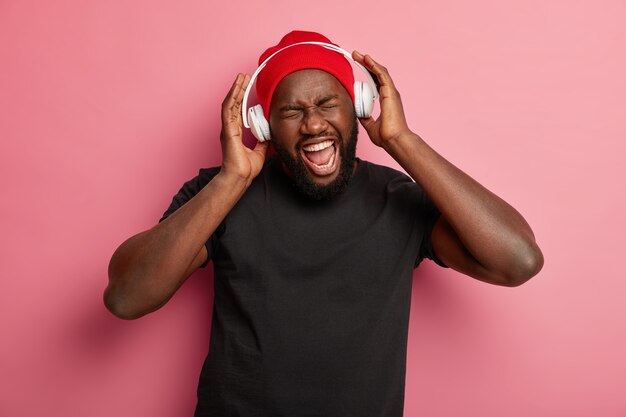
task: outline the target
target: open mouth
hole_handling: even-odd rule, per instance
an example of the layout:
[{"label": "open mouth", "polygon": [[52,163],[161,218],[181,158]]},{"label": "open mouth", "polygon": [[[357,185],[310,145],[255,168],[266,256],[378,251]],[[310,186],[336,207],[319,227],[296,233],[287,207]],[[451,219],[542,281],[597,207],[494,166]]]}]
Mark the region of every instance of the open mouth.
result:
[{"label": "open mouth", "polygon": [[306,145],[302,147],[302,152],[304,161],[313,173],[320,176],[326,176],[334,173],[337,167],[338,157],[337,146],[334,140],[329,139],[318,143]]}]

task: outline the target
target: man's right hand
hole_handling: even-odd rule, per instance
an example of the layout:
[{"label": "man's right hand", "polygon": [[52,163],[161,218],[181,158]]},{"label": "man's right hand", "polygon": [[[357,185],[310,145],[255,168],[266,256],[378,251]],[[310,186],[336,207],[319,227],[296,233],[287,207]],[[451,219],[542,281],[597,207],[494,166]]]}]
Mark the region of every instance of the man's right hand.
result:
[{"label": "man's right hand", "polygon": [[262,169],[268,144],[258,142],[253,150],[243,144],[242,138],[243,128],[240,111],[244,92],[250,80],[248,75],[239,74],[222,104],[222,126],[220,138],[223,155],[222,169],[204,188],[166,219],[149,230],[140,233],[123,242],[112,256],[109,266],[109,283],[104,293],[104,304],[118,317],[132,319],[140,317],[163,306],[191,274],[206,261],[208,256],[205,243],[245,192],[252,181]]},{"label": "man's right hand", "polygon": [[222,127],[220,138],[223,160],[221,173],[227,176],[244,179],[247,186],[258,175],[263,165],[268,146],[268,142],[257,142],[254,149],[250,149],[243,144],[243,127],[241,115],[241,107],[244,94],[250,80],[250,76],[246,74],[238,74],[230,90],[222,103],[221,117]]}]

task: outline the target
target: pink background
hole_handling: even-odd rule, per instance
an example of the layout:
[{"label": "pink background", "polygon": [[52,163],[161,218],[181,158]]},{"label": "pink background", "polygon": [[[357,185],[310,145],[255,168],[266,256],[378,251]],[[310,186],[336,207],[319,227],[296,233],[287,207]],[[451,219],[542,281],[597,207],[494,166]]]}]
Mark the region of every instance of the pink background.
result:
[{"label": "pink background", "polygon": [[[198,374],[207,349],[212,305],[212,275],[209,269],[195,274],[163,309],[138,321],[126,322],[109,315],[101,301],[111,254],[125,238],[154,225],[181,184],[204,166],[219,164],[219,105],[237,71],[253,72],[258,54],[292,28],[320,31],[347,49],[368,52],[389,68],[402,94],[411,127],[443,155],[516,207],[531,224],[547,259],[542,273],[524,286],[513,289],[491,286],[427,263],[415,273],[410,326],[405,416],[464,416],[626,416],[626,328],[626,274],[617,266],[626,256],[624,183],[626,146],[626,3],[622,0],[590,1],[385,1],[376,7],[353,1],[284,2],[224,2],[218,7],[202,1],[48,2],[6,1],[0,2],[0,178],[2,195],[0,257],[0,416],[191,416]],[[376,162],[397,165],[362,134],[358,154]]]}]

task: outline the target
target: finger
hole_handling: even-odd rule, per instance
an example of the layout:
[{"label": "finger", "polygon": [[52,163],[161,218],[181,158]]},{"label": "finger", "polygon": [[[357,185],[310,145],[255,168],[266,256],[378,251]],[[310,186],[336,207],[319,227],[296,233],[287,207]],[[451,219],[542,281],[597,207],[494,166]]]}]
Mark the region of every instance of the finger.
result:
[{"label": "finger", "polygon": [[380,88],[380,83],[376,74],[374,73],[369,69],[368,69],[363,61],[364,57],[364,55],[359,52],[355,50],[352,55],[356,62],[357,62],[363,66],[363,68],[367,71],[374,82],[377,89],[378,91]]},{"label": "finger", "polygon": [[246,90],[250,80],[250,76],[247,74],[243,74],[239,73],[236,78],[224,101],[224,106],[228,108],[233,106],[234,104],[239,105],[241,102]]},{"label": "finger", "polygon": [[372,116],[365,118],[359,118],[359,121],[360,123],[368,133],[369,135],[371,129],[374,125],[376,121]]},{"label": "finger", "polygon": [[248,74],[244,74],[242,80],[241,78],[240,88],[235,91],[233,97],[236,103],[241,104],[250,80],[250,76]]},{"label": "finger", "polygon": [[362,64],[363,64],[363,60],[364,56],[363,54],[356,50],[354,50],[352,54],[353,59]]},{"label": "finger", "polygon": [[231,87],[226,95],[222,104],[226,106],[226,103],[230,101],[230,100],[233,96],[234,92],[239,88],[238,86],[243,76],[241,73],[239,73],[233,83]]},{"label": "finger", "polygon": [[233,96],[239,88],[239,83],[241,82],[242,74],[238,74],[236,78],[228,92],[225,97],[222,103],[222,117],[224,117],[229,110],[233,104]]},{"label": "finger", "polygon": [[270,143],[266,141],[262,142],[258,141],[257,142],[254,148],[253,147],[253,152],[254,152],[263,157],[264,157],[268,148],[269,144]]},{"label": "finger", "polygon": [[237,118],[240,107],[241,102],[241,98],[239,97],[243,95],[242,83],[246,80],[247,76],[240,73],[237,76],[224,100],[222,104],[222,122],[227,123],[232,121]]},{"label": "finger", "polygon": [[375,79],[377,79],[381,86],[386,85],[394,87],[393,81],[386,67],[383,66],[374,60],[370,55],[366,54],[364,55],[359,52],[355,51],[356,53],[355,55],[360,58],[361,62],[371,73],[375,74]]}]

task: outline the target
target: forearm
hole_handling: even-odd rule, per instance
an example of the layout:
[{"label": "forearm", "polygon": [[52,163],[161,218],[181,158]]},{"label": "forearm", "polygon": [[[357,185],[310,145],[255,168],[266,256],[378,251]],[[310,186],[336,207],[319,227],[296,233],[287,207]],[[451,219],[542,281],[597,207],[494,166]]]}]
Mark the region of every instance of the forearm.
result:
[{"label": "forearm", "polygon": [[534,238],[531,228],[521,215],[514,208],[449,162],[435,151],[417,135],[408,133],[383,144],[387,151],[423,189],[439,209],[471,256],[486,269],[495,275],[504,277],[512,275],[521,276],[533,274],[533,270],[541,267],[542,257]]},{"label": "forearm", "polygon": [[204,244],[243,194],[247,186],[247,181],[236,177],[219,174],[193,198],[162,222],[151,229],[134,236],[123,243],[112,256],[109,267],[109,283],[104,295],[105,305],[117,315],[124,318],[135,318],[155,310],[167,302],[194,269],[192,264],[196,262]]}]

